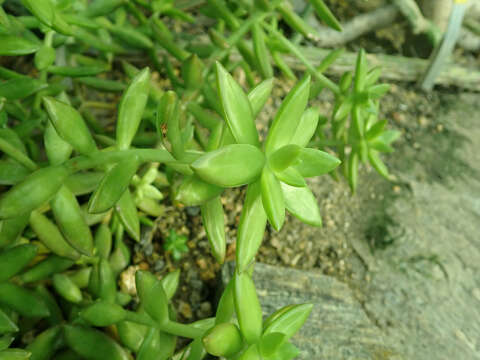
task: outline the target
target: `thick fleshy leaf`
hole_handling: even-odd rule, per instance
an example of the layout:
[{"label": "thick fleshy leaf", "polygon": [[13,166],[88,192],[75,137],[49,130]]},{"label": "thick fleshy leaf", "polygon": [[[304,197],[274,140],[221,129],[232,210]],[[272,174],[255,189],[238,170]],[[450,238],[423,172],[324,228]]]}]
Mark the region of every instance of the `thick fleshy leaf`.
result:
[{"label": "thick fleshy leaf", "polygon": [[365,89],[366,79],[368,70],[365,50],[361,49],[358,54],[357,57],[356,67],[355,72],[355,78],[354,83],[355,93],[359,94],[361,92]]},{"label": "thick fleshy leaf", "polygon": [[323,151],[315,149],[309,148],[302,148],[294,166],[294,168],[305,178],[317,176],[329,173],[337,167],[341,162],[340,160],[333,156]]},{"label": "thick fleshy leaf", "polygon": [[142,302],[145,308],[145,311],[156,321],[163,324],[169,321],[168,302],[164,289],[160,281],[157,280],[153,285],[150,290],[147,291]]},{"label": "thick fleshy leaf", "polygon": [[358,177],[358,166],[359,158],[358,153],[354,152],[352,152],[349,157],[348,160],[348,179],[350,187],[353,193],[355,193],[357,187]]},{"label": "thick fleshy leaf", "polygon": [[254,119],[262,109],[265,104],[269,98],[273,88],[274,80],[273,78],[269,79],[263,81],[253,88],[248,94],[248,99],[251,105],[252,110]]},{"label": "thick fleshy leaf", "polygon": [[261,183],[262,203],[270,223],[275,230],[279,231],[283,225],[285,218],[285,202],[280,182],[269,167],[265,167],[262,172],[261,179]]},{"label": "thick fleshy leaf", "polygon": [[378,173],[387,179],[389,179],[389,174],[388,169],[381,159],[379,155],[378,151],[377,151],[373,149],[369,149],[368,152],[368,158],[370,163],[375,169]]},{"label": "thick fleshy leaf", "polygon": [[68,160],[73,150],[72,146],[67,142],[60,137],[56,131],[52,123],[48,121],[44,134],[44,140],[45,150],[48,158],[51,165],[59,165],[63,163]]},{"label": "thick fleshy leaf", "polygon": [[257,23],[252,26],[252,38],[254,49],[255,56],[260,68],[259,69],[263,77],[267,79],[273,77],[273,70],[268,50],[266,43],[265,34],[260,24]]},{"label": "thick fleshy leaf", "polygon": [[27,168],[15,161],[5,160],[0,160],[0,185],[13,185],[21,181],[27,177],[30,172]]},{"label": "thick fleshy leaf", "polygon": [[88,211],[91,213],[102,213],[113,207],[126,191],[130,182],[138,167],[137,157],[130,157],[118,163],[106,173],[96,191],[94,192],[89,201]]},{"label": "thick fleshy leaf", "polygon": [[307,145],[312,138],[316,131],[319,120],[319,109],[311,107],[306,110],[301,117],[300,121],[293,137],[290,141],[291,144],[295,144],[301,147],[307,146]]},{"label": "thick fleshy leaf", "polygon": [[203,223],[211,248],[212,253],[217,261],[221,264],[224,262],[226,251],[226,239],[225,235],[224,212],[220,197],[218,196],[201,205],[201,211]]},{"label": "thick fleshy leaf", "polygon": [[86,155],[95,152],[97,148],[90,131],[87,126],[84,120],[78,111],[69,105],[65,103],[50,97],[44,97],[43,99],[44,105],[54,126],[57,133],[77,151],[82,154]]},{"label": "thick fleshy leaf", "polygon": [[149,68],[145,68],[139,73],[132,80],[127,89],[123,95],[119,108],[118,118],[116,132],[117,145],[120,150],[127,149],[130,145],[138,129],[148,98],[150,83],[150,72]]},{"label": "thick fleshy leaf", "polygon": [[46,216],[36,211],[32,211],[30,218],[30,226],[37,235],[38,239],[49,249],[56,255],[70,259],[76,260],[80,257],[80,253],[71,246],[65,239],[56,224],[48,219]]},{"label": "thick fleshy leaf", "polygon": [[230,323],[221,323],[209,330],[202,339],[205,348],[209,354],[216,356],[222,356],[229,357],[234,355],[240,351],[243,345],[241,334],[237,326]]},{"label": "thick fleshy leaf", "polygon": [[317,202],[311,190],[307,187],[294,187],[281,182],[287,210],[293,215],[305,223],[314,226],[321,226],[322,222]]},{"label": "thick fleshy leaf", "polygon": [[325,4],[323,0],[310,0],[309,2],[311,3],[315,10],[319,18],[324,21],[327,25],[338,31],[342,31],[342,28],[340,24],[330,10]]},{"label": "thick fleshy leaf", "polygon": [[262,242],[266,226],[267,216],[262,203],[261,185],[260,180],[248,186],[244,203],[239,223],[236,250],[236,261],[239,271],[245,271],[253,260]]},{"label": "thick fleshy leaf", "polygon": [[227,123],[234,137],[239,144],[250,144],[255,146],[259,146],[258,132],[257,132],[250,102],[238,83],[233,78],[222,66],[218,61],[216,67],[217,85],[224,116]]},{"label": "thick fleshy leaf", "polygon": [[262,312],[253,281],[246,271],[241,273],[235,273],[234,282],[234,298],[236,313],[242,335],[249,344],[255,343],[260,339],[262,332]]},{"label": "thick fleshy leaf", "polygon": [[178,287],[180,278],[180,270],[178,269],[174,271],[169,273],[160,280],[165,292],[165,294],[168,300],[170,300],[174,295]]},{"label": "thick fleshy leaf", "polygon": [[66,300],[73,303],[78,303],[82,301],[82,294],[80,289],[76,285],[69,277],[64,274],[54,274],[52,278],[53,286],[58,294]]},{"label": "thick fleshy leaf", "polygon": [[308,101],[310,88],[310,76],[306,76],[292,89],[282,103],[282,104],[276,114],[274,120],[267,137],[265,145],[266,152],[270,154],[274,151],[283,146],[289,144],[292,138],[295,133],[301,117],[304,111]]},{"label": "thick fleshy leaf", "polygon": [[279,349],[286,339],[286,335],[279,332],[271,332],[263,335],[259,345],[262,356],[267,358],[274,355]]},{"label": "thick fleshy leaf", "polygon": [[87,359],[96,360],[103,360],[107,359],[112,360],[128,360],[129,357],[126,351],[108,335],[101,331],[90,328],[78,326],[64,325],[64,333],[67,344],[78,354]]},{"label": "thick fleshy leaf", "polygon": [[307,186],[306,182],[303,176],[294,167],[290,167],[280,172],[276,172],[275,174],[279,180],[291,186],[298,187],[303,187]]},{"label": "thick fleshy leaf", "polygon": [[295,162],[300,154],[301,150],[302,150],[300,146],[293,144],[283,146],[270,155],[268,160],[269,164],[273,171],[280,172],[288,168],[291,164]]},{"label": "thick fleshy leaf", "polygon": [[35,256],[37,252],[37,246],[29,244],[22,244],[8,249],[0,253],[0,283],[7,280],[28,265],[28,264]]},{"label": "thick fleshy leaf", "polygon": [[180,202],[187,206],[194,206],[203,204],[221,194],[224,188],[207,183],[200,179],[195,175],[188,177],[183,181],[178,190],[175,199]]},{"label": "thick fleshy leaf", "polygon": [[0,311],[0,334],[2,335],[6,333],[10,333],[17,332],[19,329],[13,320],[11,319],[1,310]]},{"label": "thick fleshy leaf", "polygon": [[61,231],[70,245],[82,254],[89,256],[93,255],[93,238],[90,229],[85,220],[81,211],[79,203],[74,195],[66,186],[62,186],[50,203],[56,221]]},{"label": "thick fleshy leaf", "polygon": [[22,0],[23,5],[37,18],[46,25],[52,27],[55,16],[55,11],[53,3],[51,0]]},{"label": "thick fleshy leaf", "polygon": [[222,187],[234,187],[250,183],[256,179],[260,174],[265,162],[265,158],[262,152],[255,146],[247,144],[232,144],[211,152],[207,153],[199,158],[191,165],[196,174],[203,180],[209,183]]},{"label": "thick fleshy leaf", "polygon": [[9,35],[0,35],[0,56],[17,56],[30,54],[35,52],[39,50],[41,46],[41,43],[33,42],[30,40],[21,37]]},{"label": "thick fleshy leaf", "polygon": [[140,242],[140,223],[136,206],[129,189],[127,189],[117,202],[115,206],[116,211],[124,227],[127,232],[135,241]]},{"label": "thick fleshy leaf", "polygon": [[69,174],[69,172],[65,167],[59,166],[39,169],[28,176],[21,182],[13,187],[0,198],[0,219],[15,217],[20,214],[30,212],[49,200],[59,189]]},{"label": "thick fleshy leaf", "polygon": [[13,100],[22,99],[27,97],[31,95],[48,86],[47,84],[39,80],[26,77],[16,78],[0,83],[0,97],[4,97],[8,100]]},{"label": "thick fleshy leaf", "polygon": [[91,305],[81,311],[80,316],[84,319],[90,324],[94,326],[104,327],[110,325],[115,324],[125,319],[127,315],[125,311],[121,306],[107,302],[103,301],[99,301]]},{"label": "thick fleshy leaf", "polygon": [[279,310],[268,318],[265,322],[264,334],[279,333],[285,334],[288,340],[290,338],[300,329],[307,319],[313,307],[313,304],[303,304],[299,305],[291,305]]},{"label": "thick fleshy leaf", "polygon": [[17,312],[21,315],[27,317],[46,317],[50,314],[48,308],[43,300],[36,294],[32,291],[18,285],[16,285],[10,282],[0,283],[0,304],[6,305],[8,307]]}]

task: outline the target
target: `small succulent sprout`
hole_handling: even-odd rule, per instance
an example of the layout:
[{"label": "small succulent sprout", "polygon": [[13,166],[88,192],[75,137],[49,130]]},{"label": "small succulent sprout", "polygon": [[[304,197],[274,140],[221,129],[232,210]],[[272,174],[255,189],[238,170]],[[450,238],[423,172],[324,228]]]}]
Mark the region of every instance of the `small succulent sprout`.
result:
[{"label": "small succulent sprout", "polygon": [[119,305],[112,303],[103,301],[99,301],[84,309],[80,312],[80,316],[90,324],[94,326],[103,327],[115,324],[125,319],[127,315],[125,310]]},{"label": "small succulent sprout", "polygon": [[260,352],[264,358],[269,358],[275,355],[279,350],[286,340],[286,335],[282,333],[278,332],[272,332],[263,335],[261,340],[259,344]]},{"label": "small succulent sprout", "polygon": [[179,235],[172,229],[171,229],[168,236],[165,240],[164,247],[165,250],[170,253],[175,261],[179,261],[182,258],[183,254],[189,251],[187,244],[187,237],[183,235]]},{"label": "small succulent sprout", "polygon": [[243,348],[243,340],[240,331],[236,325],[229,323],[221,323],[209,330],[202,339],[203,344],[207,352],[212,355],[217,356],[229,357],[238,353]]}]

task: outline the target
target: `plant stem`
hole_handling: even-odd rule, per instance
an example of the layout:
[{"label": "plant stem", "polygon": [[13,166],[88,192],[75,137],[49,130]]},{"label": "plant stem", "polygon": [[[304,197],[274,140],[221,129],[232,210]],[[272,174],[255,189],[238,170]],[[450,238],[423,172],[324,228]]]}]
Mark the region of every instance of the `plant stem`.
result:
[{"label": "plant stem", "polygon": [[168,151],[161,149],[130,149],[126,150],[100,151],[90,156],[80,156],[73,158],[66,162],[66,166],[73,172],[94,168],[106,164],[118,162],[130,156],[135,156],[140,163],[149,162],[168,163],[175,162],[175,160]]}]

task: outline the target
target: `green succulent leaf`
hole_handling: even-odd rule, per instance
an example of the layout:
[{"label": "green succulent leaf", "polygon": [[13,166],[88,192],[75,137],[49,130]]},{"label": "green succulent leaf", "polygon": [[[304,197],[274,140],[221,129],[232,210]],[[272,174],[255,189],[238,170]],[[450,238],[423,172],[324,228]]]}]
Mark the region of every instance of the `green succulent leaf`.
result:
[{"label": "green succulent leaf", "polygon": [[265,162],[265,158],[262,152],[255,146],[247,144],[232,144],[207,153],[195,161],[191,166],[197,175],[203,180],[211,184],[221,187],[234,187],[250,183],[256,179],[260,174]]},{"label": "green succulent leaf", "polygon": [[269,154],[283,146],[289,144],[297,128],[308,101],[310,88],[310,76],[306,76],[292,89],[282,103],[282,104],[276,114],[266,140],[265,147],[267,154]]},{"label": "green succulent leaf", "polygon": [[342,29],[341,25],[326,5],[323,0],[309,0],[310,4],[311,3],[315,10],[319,18],[324,21],[327,25],[338,31],[342,31]]},{"label": "green succulent leaf", "polygon": [[269,166],[271,167],[273,171],[277,172],[281,172],[287,168],[296,161],[301,152],[302,148],[295,144],[290,144],[282,147],[277,150],[270,155],[268,159]]},{"label": "green succulent leaf", "polygon": [[203,344],[207,352],[212,355],[217,356],[230,357],[236,354],[242,349],[243,343],[241,333],[236,325],[229,323],[221,323],[209,330],[202,339]]},{"label": "green succulent leaf", "polygon": [[161,282],[157,280],[152,286],[149,290],[147,290],[142,301],[146,312],[156,321],[161,324],[164,324],[169,321],[168,300]]},{"label": "green succulent leaf", "polygon": [[94,326],[103,327],[115,324],[125,319],[127,315],[125,310],[119,305],[108,302],[102,301],[98,301],[91,305],[81,311],[80,316],[90,324]]},{"label": "green succulent leaf", "polygon": [[48,85],[42,81],[26,77],[19,78],[14,78],[1,83],[0,84],[0,97],[4,97],[8,100],[13,100],[22,99],[27,97],[47,87]]},{"label": "green succulent leaf", "polygon": [[291,186],[298,187],[303,187],[307,186],[307,184],[304,178],[300,173],[299,171],[294,168],[296,167],[290,167],[280,172],[276,172],[275,174],[279,180]]},{"label": "green succulent leaf", "polygon": [[127,189],[132,178],[136,172],[138,167],[138,160],[135,156],[133,157],[127,158],[113,166],[110,170],[106,172],[104,177],[96,190],[92,195],[89,201],[88,210],[91,213],[101,213],[106,211],[113,207],[120,199]]},{"label": "green succulent leaf", "polygon": [[214,198],[222,193],[224,189],[221,187],[210,184],[202,180],[198,176],[194,175],[189,177],[188,177],[183,181],[178,190],[175,199],[180,202],[187,206],[192,206],[201,205],[210,200]]},{"label": "green succulent leaf", "polygon": [[297,171],[305,178],[317,176],[329,173],[337,167],[341,162],[340,160],[333,156],[323,151],[315,149],[309,148],[302,148],[294,166]]},{"label": "green succulent leaf", "polygon": [[303,114],[300,119],[297,129],[296,129],[292,139],[290,141],[291,144],[295,144],[301,147],[307,146],[307,145],[314,135],[318,125],[319,121],[319,108],[307,108]]},{"label": "green succulent leaf", "polygon": [[221,264],[224,262],[226,251],[226,239],[225,234],[224,213],[222,203],[220,197],[218,196],[201,205],[201,212],[203,223],[211,248],[212,253],[216,260]]},{"label": "green succulent leaf", "polygon": [[257,116],[264,106],[271,94],[273,88],[274,80],[272,77],[271,79],[267,79],[263,81],[253,88],[248,94],[248,99],[251,105],[252,110],[254,118]]},{"label": "green succulent leaf", "polygon": [[262,172],[261,179],[261,183],[262,203],[270,223],[275,230],[279,231],[283,225],[285,218],[285,203],[280,181],[276,177],[272,170],[268,167],[265,167]]},{"label": "green succulent leaf", "polygon": [[128,360],[129,357],[126,351],[116,342],[110,337],[101,331],[86,327],[79,326],[65,325],[63,328],[65,339],[69,347],[82,357],[93,360],[102,360],[106,359],[117,360]]},{"label": "green succulent leaf", "polygon": [[308,187],[294,187],[281,182],[283,194],[285,199],[285,204],[288,211],[303,222],[310,225],[319,227],[322,226],[322,222],[316,199],[311,191]]},{"label": "green succulent leaf", "polygon": [[69,105],[63,102],[50,97],[44,97],[43,102],[51,121],[54,126],[57,133],[77,151],[82,154],[88,155],[98,150],[97,148],[90,131],[82,117],[78,111]]},{"label": "green succulent leaf", "polygon": [[6,281],[27,266],[30,261],[34,258],[37,252],[37,246],[29,244],[23,244],[8,249],[0,253],[0,282]]},{"label": "green succulent leaf", "polygon": [[115,209],[124,227],[127,232],[135,241],[140,242],[140,222],[138,214],[136,205],[129,189],[127,188],[115,205]]},{"label": "green succulent leaf", "polygon": [[260,339],[262,332],[262,312],[253,281],[247,272],[237,273],[234,276],[234,299],[236,312],[241,332],[247,343],[251,344],[255,343]]},{"label": "green succulent leaf", "polygon": [[81,211],[79,203],[74,195],[66,186],[62,186],[58,192],[55,195],[50,203],[55,219],[61,231],[70,245],[82,254],[89,256],[93,255],[93,238],[90,229],[85,220]]},{"label": "green succulent leaf", "polygon": [[275,333],[281,333],[285,335],[287,339],[291,338],[303,325],[307,319],[313,307],[313,304],[303,304],[299,305],[290,305],[279,310],[273,314],[265,321],[264,332],[265,335]]},{"label": "green succulent leaf", "polygon": [[34,42],[25,38],[20,37],[11,35],[5,35],[1,34],[0,37],[0,56],[14,56],[25,55],[29,54],[34,53],[40,49],[41,43]]},{"label": "green succulent leaf", "polygon": [[32,173],[19,183],[3,194],[0,200],[0,219],[11,218],[23,213],[27,213],[37,208],[41,205],[49,200],[58,191],[69,174],[69,172],[65,167],[59,166],[53,166],[40,169]]},{"label": "green succulent leaf", "polygon": [[369,149],[368,152],[368,159],[370,163],[375,169],[378,173],[388,180],[390,179],[390,177],[388,169],[384,163],[381,159],[379,155],[379,152],[373,149]]},{"label": "green succulent leaf", "polygon": [[138,129],[148,98],[150,86],[150,72],[149,68],[145,68],[133,78],[127,89],[123,95],[119,107],[119,111],[116,132],[117,145],[120,150],[127,149],[130,145]]},{"label": "green succulent leaf", "polygon": [[217,62],[216,67],[217,84],[219,95],[224,117],[237,143],[242,144],[250,144],[258,147],[259,143],[258,134],[256,129],[251,105],[247,97],[239,85],[227,71],[223,68],[221,64]]},{"label": "green succulent leaf", "polygon": [[260,180],[248,186],[244,203],[239,223],[236,250],[236,260],[239,271],[245,271],[247,267],[251,264],[263,239],[266,225],[267,217],[262,201],[262,194]]}]

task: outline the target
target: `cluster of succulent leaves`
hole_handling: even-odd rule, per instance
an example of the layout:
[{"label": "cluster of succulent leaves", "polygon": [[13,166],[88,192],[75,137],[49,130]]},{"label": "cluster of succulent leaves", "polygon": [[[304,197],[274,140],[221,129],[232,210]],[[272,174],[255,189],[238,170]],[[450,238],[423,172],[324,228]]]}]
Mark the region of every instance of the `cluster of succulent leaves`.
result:
[{"label": "cluster of succulent leaves", "polygon": [[[312,304],[288,305],[264,319],[252,278],[253,264],[268,222],[278,232],[282,227],[287,211],[309,225],[322,225],[316,200],[304,179],[333,172],[340,162],[354,189],[358,160],[368,160],[384,177],[388,174],[376,151],[388,151],[397,134],[383,129],[386,121],[377,121],[378,99],[388,88],[377,84],[379,69],[367,71],[364,53],[360,53],[356,74],[347,73],[337,84],[322,74],[342,51],[334,51],[315,67],[304,56],[297,43],[315,39],[315,31],[285,0],[203,1],[92,0],[0,0],[0,55],[13,59],[14,68],[0,66],[0,182],[2,193],[0,200],[0,359],[171,359],[202,359],[207,353],[229,359],[293,359],[299,352],[289,341],[307,319]],[[220,196],[226,188],[248,186],[237,231],[235,272],[219,301],[215,317],[188,324],[178,323],[171,301],[179,282],[178,270],[159,279],[148,272],[136,271],[136,298],[117,288],[118,275],[131,264],[131,256],[127,238],[139,242],[141,224],[152,224],[152,219],[166,215],[162,200],[167,192],[174,204],[199,207],[213,256],[222,264],[226,255],[224,212]],[[296,56],[307,70],[282,102],[263,141],[258,133],[255,120],[269,98],[274,84],[272,76],[276,70],[293,79],[297,78],[283,58],[284,53]],[[307,105],[324,87],[335,94],[336,103],[329,128],[317,108]],[[340,25],[321,0],[309,0],[305,12],[314,13],[328,25],[340,31]],[[185,238],[171,232],[163,247],[177,259],[187,250]],[[139,70],[130,59],[146,59],[169,84],[161,86],[148,67]],[[247,94],[230,74],[240,68],[251,89]],[[187,347],[177,350],[177,336],[192,339]],[[102,110],[113,110],[121,93],[116,117],[102,116]],[[295,31],[295,39],[282,35],[286,27]],[[315,147],[337,151],[338,158]],[[208,36],[194,35],[208,26]],[[194,31],[174,30],[183,26]]]}]

